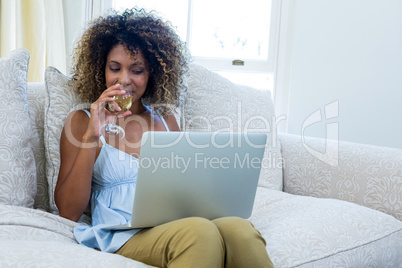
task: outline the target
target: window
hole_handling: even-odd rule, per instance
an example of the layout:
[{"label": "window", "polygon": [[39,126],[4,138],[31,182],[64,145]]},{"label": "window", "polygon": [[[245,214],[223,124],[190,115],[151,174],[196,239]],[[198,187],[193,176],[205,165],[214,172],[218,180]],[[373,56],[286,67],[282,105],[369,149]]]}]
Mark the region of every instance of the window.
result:
[{"label": "window", "polygon": [[189,0],[113,0],[113,8],[119,10],[135,6],[144,8],[148,10],[155,10],[163,17],[171,22],[187,45],[195,62],[221,74],[234,82],[260,88],[272,90],[272,75],[275,56],[276,32],[277,24],[278,4],[279,0]]}]

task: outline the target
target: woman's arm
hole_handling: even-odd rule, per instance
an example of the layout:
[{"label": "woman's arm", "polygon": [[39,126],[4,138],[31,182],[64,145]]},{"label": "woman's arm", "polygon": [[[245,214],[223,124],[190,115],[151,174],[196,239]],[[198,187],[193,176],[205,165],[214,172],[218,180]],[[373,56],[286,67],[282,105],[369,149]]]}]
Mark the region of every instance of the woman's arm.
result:
[{"label": "woman's arm", "polygon": [[61,162],[60,169],[55,191],[55,201],[59,210],[60,216],[67,218],[74,221],[78,220],[86,208],[90,199],[91,189],[91,181],[96,154],[97,144],[97,139],[86,134],[88,126],[90,120],[84,111],[77,111],[70,114],[67,118],[66,123],[63,129],[60,142],[60,150]]},{"label": "woman's arm", "polygon": [[[100,133],[100,126],[106,122],[115,115],[104,111],[105,103],[111,103],[117,107],[119,106],[114,102],[113,96],[124,94],[124,91],[120,91],[120,85],[116,84],[105,90],[102,94],[91,106],[91,117],[89,118],[84,111],[75,111],[68,116],[62,132],[60,143],[60,152],[61,162],[59,174],[54,195],[56,204],[59,210],[60,216],[76,221],[80,218],[87,206],[90,199],[91,191],[91,182],[94,164],[95,163]],[[129,110],[121,115],[124,116],[131,114]]]}]

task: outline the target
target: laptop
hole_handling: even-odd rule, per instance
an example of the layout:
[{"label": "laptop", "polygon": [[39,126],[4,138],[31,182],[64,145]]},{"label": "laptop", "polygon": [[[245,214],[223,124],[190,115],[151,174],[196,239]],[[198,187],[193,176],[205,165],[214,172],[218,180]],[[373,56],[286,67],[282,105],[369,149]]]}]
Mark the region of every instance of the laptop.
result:
[{"label": "laptop", "polygon": [[251,216],[267,138],[266,134],[260,133],[204,132],[156,132],[144,132],[142,139],[138,173],[133,206],[131,223],[106,227],[103,229],[118,230],[152,227],[182,218],[196,216],[212,220],[220,217],[235,216],[247,219]]}]

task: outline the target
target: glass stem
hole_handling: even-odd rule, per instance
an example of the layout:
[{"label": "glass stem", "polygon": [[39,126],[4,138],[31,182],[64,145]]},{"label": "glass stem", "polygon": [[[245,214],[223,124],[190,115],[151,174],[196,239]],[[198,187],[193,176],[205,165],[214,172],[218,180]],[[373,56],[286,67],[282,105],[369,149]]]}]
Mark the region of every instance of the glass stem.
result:
[{"label": "glass stem", "polygon": [[112,120],[112,124],[115,125],[116,125],[117,118],[119,114],[120,113],[116,113]]}]

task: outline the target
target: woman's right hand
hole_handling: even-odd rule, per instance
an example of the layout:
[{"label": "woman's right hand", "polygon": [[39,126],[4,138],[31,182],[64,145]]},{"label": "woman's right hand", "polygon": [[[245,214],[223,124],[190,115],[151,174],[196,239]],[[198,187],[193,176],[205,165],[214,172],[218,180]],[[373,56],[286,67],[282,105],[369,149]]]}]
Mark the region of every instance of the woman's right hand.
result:
[{"label": "woman's right hand", "polygon": [[[120,84],[115,84],[105,90],[96,101],[91,104],[90,112],[91,114],[90,121],[87,130],[86,134],[84,136],[84,140],[87,142],[96,142],[101,134],[100,129],[103,125],[111,122],[115,114],[107,110],[106,106],[108,103],[114,106],[115,110],[119,112],[122,110],[116,102],[115,102],[113,97],[117,95],[122,95],[126,92],[124,90],[120,90]],[[126,116],[131,114],[130,110],[125,112],[120,115],[122,116]]]}]

